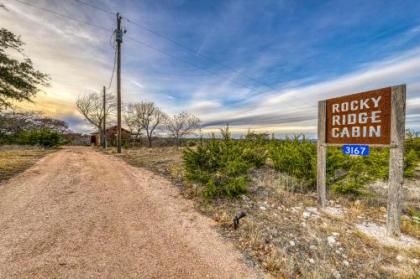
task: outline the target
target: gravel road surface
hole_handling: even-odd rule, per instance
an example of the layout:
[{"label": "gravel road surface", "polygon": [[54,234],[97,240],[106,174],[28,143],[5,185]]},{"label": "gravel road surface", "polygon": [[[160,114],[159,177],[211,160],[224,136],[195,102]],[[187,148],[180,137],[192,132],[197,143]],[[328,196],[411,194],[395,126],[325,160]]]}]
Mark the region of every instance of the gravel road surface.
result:
[{"label": "gravel road surface", "polygon": [[0,186],[0,278],[257,278],[261,275],[245,264],[240,253],[229,243],[221,238],[214,230],[215,222],[194,211],[192,202],[181,197],[177,189],[166,180],[146,170],[135,168],[115,157],[102,154],[87,147],[72,147],[60,150],[43,158],[31,168]]}]

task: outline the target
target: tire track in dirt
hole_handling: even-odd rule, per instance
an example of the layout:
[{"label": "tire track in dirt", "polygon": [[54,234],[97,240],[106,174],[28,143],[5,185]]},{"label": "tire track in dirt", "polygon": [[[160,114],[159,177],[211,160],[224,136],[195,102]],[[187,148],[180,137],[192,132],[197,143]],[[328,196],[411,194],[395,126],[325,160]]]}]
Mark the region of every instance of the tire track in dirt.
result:
[{"label": "tire track in dirt", "polygon": [[176,188],[163,178],[143,169],[137,169],[114,157],[104,155],[89,148],[73,147],[64,149],[43,158],[35,166],[0,186],[0,278],[43,278],[47,277],[72,278],[254,278],[263,276],[243,262],[241,254],[237,252],[231,244],[223,240],[212,228],[216,223],[194,211],[192,202],[182,198]]}]

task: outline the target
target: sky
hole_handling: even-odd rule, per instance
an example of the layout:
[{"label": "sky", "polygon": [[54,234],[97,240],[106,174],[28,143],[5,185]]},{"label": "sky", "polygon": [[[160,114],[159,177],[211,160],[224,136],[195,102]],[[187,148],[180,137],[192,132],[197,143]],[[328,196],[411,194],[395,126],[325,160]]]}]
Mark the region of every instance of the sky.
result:
[{"label": "sky", "polygon": [[[125,33],[122,48],[122,100],[124,104],[143,101],[152,101],[169,115],[185,111],[196,114],[202,121],[204,131],[214,131],[228,123],[234,133],[244,133],[249,129],[284,135],[303,133],[311,137],[316,134],[317,104],[319,100],[400,84],[407,83],[407,127],[420,132],[420,1],[374,0],[365,1],[277,0],[270,1],[236,0],[120,0],[0,0],[0,26],[20,35],[25,44],[24,50],[38,69],[50,75],[51,85],[38,94],[33,103],[19,104],[24,109],[42,111],[47,115],[65,120],[73,131],[90,132],[94,130],[77,111],[75,101],[80,96],[101,90],[110,83],[114,63],[115,45],[112,35],[116,25],[116,11],[120,12]],[[115,76],[109,92],[116,93]]]}]

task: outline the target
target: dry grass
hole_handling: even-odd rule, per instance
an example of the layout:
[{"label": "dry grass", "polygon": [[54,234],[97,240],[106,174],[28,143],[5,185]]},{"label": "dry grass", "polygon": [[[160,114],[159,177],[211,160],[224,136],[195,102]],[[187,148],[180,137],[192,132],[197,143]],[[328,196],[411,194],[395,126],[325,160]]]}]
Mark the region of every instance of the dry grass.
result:
[{"label": "dry grass", "polygon": [[[355,224],[366,221],[385,224],[385,211],[382,202],[378,202],[373,198],[350,199],[342,196],[333,196],[330,204],[334,212],[342,212],[336,216],[316,209],[316,196],[314,192],[305,193],[291,192],[291,190],[300,191],[306,186],[297,184],[294,180],[274,171],[269,166],[252,172],[249,193],[238,199],[221,199],[209,201],[196,196],[198,186],[187,183],[182,178],[182,151],[175,148],[167,147],[165,148],[143,148],[124,151],[122,158],[131,164],[149,169],[172,180],[183,192],[185,197],[194,198],[197,210],[218,222],[220,233],[235,244],[245,256],[277,278],[415,278],[420,275],[420,251],[416,249],[400,249],[381,246],[377,241],[364,235],[355,228]],[[406,215],[402,225],[403,231],[417,237],[419,230]],[[232,217],[240,210],[245,211],[248,215],[242,219],[238,231],[232,228]]]},{"label": "dry grass", "polygon": [[53,151],[55,149],[47,149],[29,146],[20,146],[7,145],[3,146],[0,146],[0,182],[4,181],[21,172],[25,170],[34,164],[38,160],[47,154]]}]

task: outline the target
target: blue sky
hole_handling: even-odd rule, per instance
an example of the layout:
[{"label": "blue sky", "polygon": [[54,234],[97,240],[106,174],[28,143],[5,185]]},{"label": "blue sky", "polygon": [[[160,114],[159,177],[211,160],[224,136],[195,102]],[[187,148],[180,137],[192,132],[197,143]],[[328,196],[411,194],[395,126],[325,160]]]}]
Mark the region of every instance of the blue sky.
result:
[{"label": "blue sky", "polygon": [[[113,49],[110,43],[111,32],[115,27],[115,17],[112,12],[119,11],[124,18],[123,25],[127,30],[123,45],[123,102],[153,101],[170,115],[186,109],[200,116],[207,130],[223,126],[227,122],[239,133],[249,128],[281,134],[304,133],[312,135],[316,132],[316,106],[318,100],[385,86],[408,83],[407,126],[420,131],[420,15],[420,1],[192,1],[174,0],[112,1],[80,0],[112,13],[105,12],[73,0],[41,0],[37,1],[21,0],[39,8],[34,8],[13,0],[0,0],[8,9],[0,11],[0,24],[20,35],[26,43],[25,50],[39,68],[52,76],[52,86],[37,98],[35,105],[26,106],[68,120],[74,130],[86,131],[90,129],[75,109],[74,102],[77,96],[98,90],[109,81],[113,63]],[[47,9],[65,16],[61,17],[42,9]],[[80,21],[100,26],[100,29]]]}]

